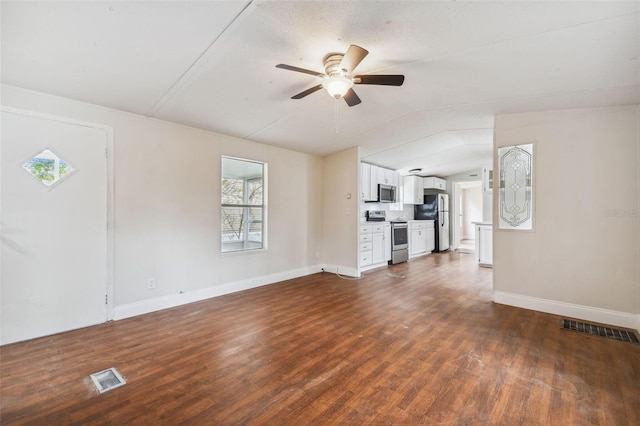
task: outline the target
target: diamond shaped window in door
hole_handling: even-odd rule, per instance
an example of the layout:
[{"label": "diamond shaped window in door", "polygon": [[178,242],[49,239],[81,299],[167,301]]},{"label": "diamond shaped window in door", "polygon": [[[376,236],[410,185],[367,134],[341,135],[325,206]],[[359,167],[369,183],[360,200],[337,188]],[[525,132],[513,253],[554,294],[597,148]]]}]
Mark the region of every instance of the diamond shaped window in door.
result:
[{"label": "diamond shaped window in door", "polygon": [[52,187],[73,173],[76,169],[67,162],[60,158],[49,149],[47,148],[21,165],[23,168],[47,187]]}]

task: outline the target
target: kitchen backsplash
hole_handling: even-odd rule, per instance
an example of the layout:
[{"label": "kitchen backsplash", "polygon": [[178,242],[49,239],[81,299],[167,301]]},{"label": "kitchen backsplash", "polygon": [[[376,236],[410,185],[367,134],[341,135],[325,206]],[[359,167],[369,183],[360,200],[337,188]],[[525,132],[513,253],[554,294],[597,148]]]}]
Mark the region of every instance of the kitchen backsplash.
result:
[{"label": "kitchen backsplash", "polygon": [[361,214],[360,221],[366,221],[366,211],[371,210],[384,210],[386,213],[386,221],[403,220],[413,220],[414,214],[414,205],[404,205],[403,210],[389,210],[389,203],[373,203],[369,202],[365,203],[362,202],[360,205],[361,210],[360,213]]}]

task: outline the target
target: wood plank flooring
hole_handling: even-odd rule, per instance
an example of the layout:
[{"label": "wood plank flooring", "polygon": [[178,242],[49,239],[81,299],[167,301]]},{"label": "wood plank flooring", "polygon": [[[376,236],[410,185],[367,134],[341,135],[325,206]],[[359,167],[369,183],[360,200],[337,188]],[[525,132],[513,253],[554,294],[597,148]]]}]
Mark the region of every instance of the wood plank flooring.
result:
[{"label": "wood plank flooring", "polygon": [[[124,320],[0,348],[0,424],[102,424],[331,425],[388,424],[412,425],[491,424],[516,425],[640,425],[640,346],[562,330],[559,317],[495,304],[491,300],[491,269],[479,268],[471,255],[453,252],[427,256],[367,274],[360,280],[344,280],[332,274],[323,273]],[[100,396],[88,377],[91,373],[115,366],[129,383]],[[387,274],[403,274],[405,278],[392,277]]]}]

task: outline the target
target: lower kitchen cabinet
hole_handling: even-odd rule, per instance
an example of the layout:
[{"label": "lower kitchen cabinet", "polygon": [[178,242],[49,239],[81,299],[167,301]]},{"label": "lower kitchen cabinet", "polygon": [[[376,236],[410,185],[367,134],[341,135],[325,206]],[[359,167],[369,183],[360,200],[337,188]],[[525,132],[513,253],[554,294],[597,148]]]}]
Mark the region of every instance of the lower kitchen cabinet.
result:
[{"label": "lower kitchen cabinet", "polygon": [[430,253],[435,249],[435,226],[433,220],[428,220],[424,221],[409,221],[409,258]]},{"label": "lower kitchen cabinet", "polygon": [[359,249],[360,255],[360,270],[366,270],[385,265],[391,258],[391,243],[390,238],[391,232],[390,223],[386,222],[369,223],[360,225],[360,245]]},{"label": "lower kitchen cabinet", "polygon": [[375,264],[382,262],[384,262],[384,233],[374,233],[372,236],[372,263]]},{"label": "lower kitchen cabinet", "polygon": [[414,256],[426,253],[426,230],[422,229],[416,229],[410,231],[410,246],[409,255]]},{"label": "lower kitchen cabinet", "polygon": [[392,251],[391,228],[391,224],[389,223],[385,223],[384,226],[384,248],[385,252],[384,253],[386,262],[391,261],[392,255]]},{"label": "lower kitchen cabinet", "polygon": [[426,241],[427,248],[426,246],[427,253],[432,253],[435,249],[435,228],[432,228],[430,232],[428,228],[427,231],[427,242]]},{"label": "lower kitchen cabinet", "polygon": [[492,244],[493,230],[491,224],[476,224],[476,253],[478,260],[480,266],[492,267]]}]

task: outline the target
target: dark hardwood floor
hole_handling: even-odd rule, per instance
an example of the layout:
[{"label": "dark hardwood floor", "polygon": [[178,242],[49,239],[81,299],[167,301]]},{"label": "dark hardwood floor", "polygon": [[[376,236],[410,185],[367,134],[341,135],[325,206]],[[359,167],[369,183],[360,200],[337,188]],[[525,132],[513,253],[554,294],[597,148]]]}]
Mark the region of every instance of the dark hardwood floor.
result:
[{"label": "dark hardwood floor", "polygon": [[[491,269],[479,268],[469,254],[446,253],[432,255],[366,274],[362,280],[344,280],[332,274],[322,273],[125,320],[1,347],[0,420],[2,424],[188,424],[277,425],[369,424],[640,425],[640,346],[561,330],[559,317],[495,304],[491,300]],[[88,377],[91,373],[115,366],[127,380],[127,385],[99,395]],[[387,274],[404,274],[404,279]]]}]

